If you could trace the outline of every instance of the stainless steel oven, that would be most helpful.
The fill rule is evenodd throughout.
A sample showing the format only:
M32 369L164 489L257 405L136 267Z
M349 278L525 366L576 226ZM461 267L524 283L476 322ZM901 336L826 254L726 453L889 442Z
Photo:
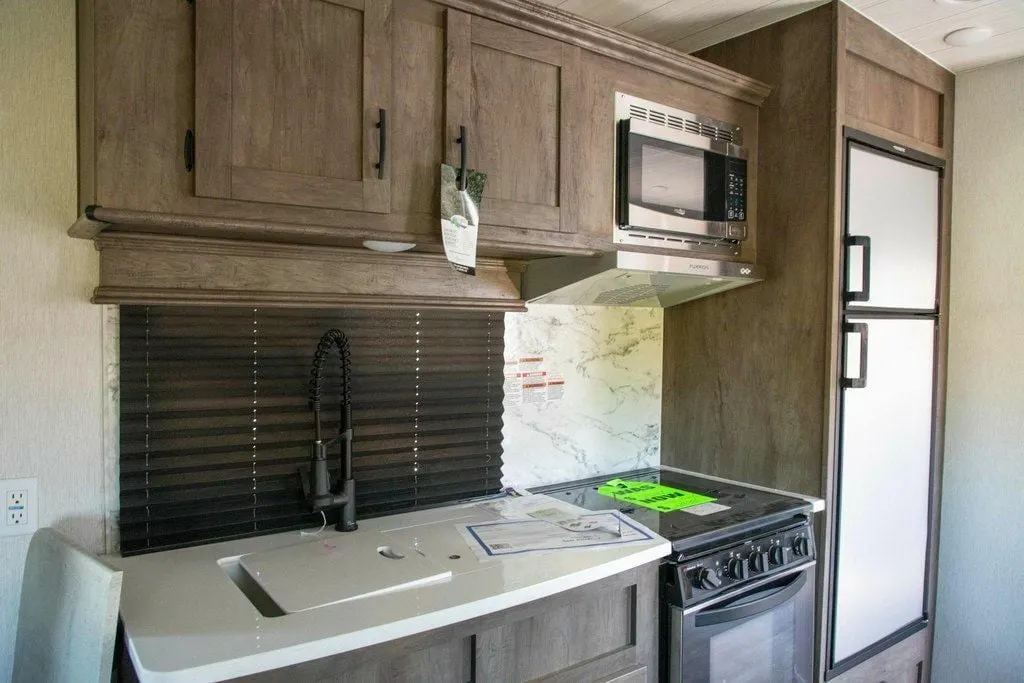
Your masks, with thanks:
M815 561L809 526L799 525L678 562L666 567L668 580L663 629L663 679L675 683L808 683L813 680Z
M664 247L733 255L739 253L739 245L747 236L747 152L741 145L741 129L737 126L619 93L616 97L617 143L616 216L615 243Z

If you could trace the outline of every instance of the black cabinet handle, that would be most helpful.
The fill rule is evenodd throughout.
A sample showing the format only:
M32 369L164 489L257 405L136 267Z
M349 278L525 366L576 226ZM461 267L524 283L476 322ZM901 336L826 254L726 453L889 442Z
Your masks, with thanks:
M467 164L468 142L467 131L465 126L459 126L460 133L459 136L455 141L460 144L460 169L457 176L457 182L460 190L464 192L467 188L468 180Z
M195 137L194 133L191 129L187 129L184 140L183 151L185 168L186 172L190 172L193 170L195 163Z
M846 292L847 301L854 302L867 302L870 298L871 252L871 241L869 237L865 236L848 236L846 240L846 245L848 250L853 247L863 247L862 262L862 283L861 290L856 292L850 291Z
M379 131L379 161L375 165L378 179L383 179L384 175L384 167L387 151L387 115L385 109L379 109L379 121L376 126Z
M857 323L844 323L843 330L845 334L857 334L859 337L859 351L860 359L858 377L846 377L844 371L844 376L842 380L842 385L847 388L857 389L866 387L868 367L868 327L867 323Z

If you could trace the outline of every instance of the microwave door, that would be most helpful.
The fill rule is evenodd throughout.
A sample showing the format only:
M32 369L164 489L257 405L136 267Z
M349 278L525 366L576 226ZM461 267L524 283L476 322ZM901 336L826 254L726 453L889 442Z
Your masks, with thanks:
M623 171L620 176L620 227L627 229L632 228L699 237L717 237L721 231L706 218L707 195L707 173L704 150L682 145L630 131L630 121L622 121L622 135L624 144L620 151L620 163Z

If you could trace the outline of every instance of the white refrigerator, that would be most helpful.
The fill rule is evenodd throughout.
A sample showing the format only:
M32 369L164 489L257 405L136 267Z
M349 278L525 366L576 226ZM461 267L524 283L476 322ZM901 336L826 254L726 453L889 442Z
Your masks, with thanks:
M912 153L901 154L897 146L865 136L847 133L845 295L839 408L836 524L833 539L832 609L829 669L837 674L926 626L926 579L928 568L932 479L934 474L935 356L937 336L941 161Z

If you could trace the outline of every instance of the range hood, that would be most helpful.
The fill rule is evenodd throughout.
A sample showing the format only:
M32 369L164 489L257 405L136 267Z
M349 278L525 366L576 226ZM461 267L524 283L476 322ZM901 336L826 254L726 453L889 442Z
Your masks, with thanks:
M531 303L649 307L667 307L761 281L764 277L762 269L752 264L702 258L662 255L632 251L616 251L593 257L558 257L530 261L522 278L522 297Z

